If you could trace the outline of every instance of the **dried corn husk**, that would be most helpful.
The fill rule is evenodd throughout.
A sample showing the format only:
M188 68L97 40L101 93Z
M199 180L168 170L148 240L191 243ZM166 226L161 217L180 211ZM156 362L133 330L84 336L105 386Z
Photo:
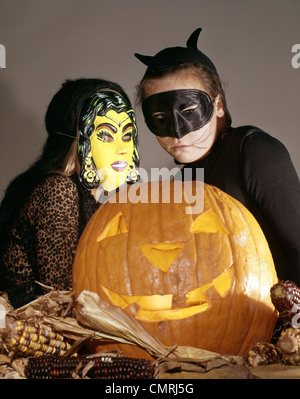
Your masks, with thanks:
M83 291L77 299L78 306L76 308L75 312L76 318L80 323L80 324L97 331L101 331L101 333L120 342L129 343L140 346L156 356L167 356L170 350L152 336L132 317L124 312L118 307L109 304L99 297L98 294L88 291Z
M22 358L12 359L8 356L3 354L0 354L0 379L25 379L25 369L27 362L28 358Z
M250 367L246 360L237 356L226 356L201 349L181 346L172 348L167 348L144 330L134 318L124 313L121 309L108 304L93 293L86 291L80 297L78 303L74 300L73 293L69 291L60 292L52 290L49 293L18 309L12 309L5 295L0 295L0 302L7 312L7 321L21 319L49 325L74 342L67 356L77 351L83 341L93 339L116 342L131 343L142 347L157 357L155 364L155 378L179 379L190 378L204 379L263 378L300 378L300 366L264 366ZM27 359L6 350L0 341L0 379L20 379L25 378L24 371ZM105 352L105 355L114 356L120 356L120 352ZM91 358L96 355L86 355ZM73 309L73 313L69 312Z

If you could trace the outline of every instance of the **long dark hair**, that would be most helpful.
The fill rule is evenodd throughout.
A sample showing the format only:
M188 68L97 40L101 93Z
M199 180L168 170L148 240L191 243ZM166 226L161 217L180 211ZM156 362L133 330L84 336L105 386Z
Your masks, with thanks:
M82 106L86 99L102 89L107 89L119 92L130 103L128 97L122 88L116 83L100 79L78 79L76 80L66 80L60 89L53 97L48 107L45 117L45 126L48 133L47 139L40 156L27 170L15 178L8 186L0 206L0 249L5 239L11 230L15 218L22 206L33 190L43 178L57 171L61 170L66 158L75 142L78 141L77 128L78 118Z

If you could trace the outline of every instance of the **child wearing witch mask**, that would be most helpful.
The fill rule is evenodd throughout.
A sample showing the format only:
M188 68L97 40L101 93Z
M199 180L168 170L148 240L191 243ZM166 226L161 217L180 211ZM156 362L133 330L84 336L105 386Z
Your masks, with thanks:
M102 191L111 192L116 190L126 182L131 183L137 181L139 177L137 169L135 167L138 163L139 159L137 149L137 129L134 112L130 105L117 93L110 91L104 91L96 94L86 101L81 111L79 122L79 151L82 163L79 175L79 179L84 186L89 189L99 188L100 182Z
M256 218L263 230L270 246L279 279L289 279L300 285L300 186L298 177L287 150L281 142L255 126L232 127L232 122L221 81L216 68L212 61L196 47L201 28L197 28L190 36L185 47L169 47L152 56L137 54L134 55L148 67L137 89L137 101L141 104L146 124L151 132L156 135L158 142L174 159L177 164L182 164L182 179L187 169L192 170L193 178L197 178L197 168L204 168L204 181L217 187L234 197L246 206Z
M137 131L134 112L126 94L118 84L100 79L80 79L66 81L52 99L46 114L45 121L48 137L41 156L29 169L12 181L7 190L0 207L0 291L8 292L8 298L14 307L22 306L46 292L38 282L59 290L71 290L73 258L79 238L90 217L100 205L97 199L97 191L109 192L119 190L120 186L137 181L139 160L137 149Z

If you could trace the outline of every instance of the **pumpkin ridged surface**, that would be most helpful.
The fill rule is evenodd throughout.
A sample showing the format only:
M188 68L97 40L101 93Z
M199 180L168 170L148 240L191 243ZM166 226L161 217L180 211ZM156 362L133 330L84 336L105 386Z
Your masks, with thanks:
M204 192L204 206L201 212L189 214L185 213L189 202L172 203L106 203L94 214L82 235L76 253L73 268L73 286L76 297L84 290L96 291L101 297L112 304L119 306L123 299L130 300L132 296L158 304L151 298L157 296L172 295L172 307L180 310L178 319L150 321L149 317L159 317L154 313L141 308L137 314L133 314L147 331L167 346L182 345L193 346L221 353L245 355L251 346L260 341L270 340L276 321L276 315L270 297L270 287L278 282L271 254L265 238L256 220L241 203L215 187L206 184L202 185ZM153 265L142 251L143 245L150 245L149 255L159 253L159 260L163 259L167 250L161 243L165 243L177 245L178 256L167 270L162 267ZM106 227L119 213L128 230L97 241ZM173 192L181 182L173 182L171 186L171 201L174 197ZM195 311L199 313L185 317L183 311ZM120 296L120 303L115 303L112 297L115 293ZM200 231L190 232L193 225L199 226ZM142 183L140 189L146 184L153 190L153 183ZM191 304L187 307L186 302L190 291ZM124 305L123 310L130 313L133 309ZM161 190L163 183L159 182L155 187ZM216 220L220 225L214 231Z

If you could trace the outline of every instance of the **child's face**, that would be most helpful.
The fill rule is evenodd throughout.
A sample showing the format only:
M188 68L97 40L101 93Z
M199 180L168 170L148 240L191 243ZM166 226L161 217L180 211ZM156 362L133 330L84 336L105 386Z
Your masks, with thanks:
M196 130L191 131L180 138L173 135L166 136L160 132L155 132L158 141L163 148L175 159L181 163L189 163L200 159L207 155L211 148L217 136L217 117L221 118L224 114L224 110L219 95L214 99L213 107L214 107L211 119L202 127ZM186 71L180 71L162 78L152 79L145 89L146 97L163 92L186 89L198 90L206 92L204 86L197 76ZM194 105L189 103L189 110L193 111L199 104ZM156 111L154 117L161 117L159 109Z

